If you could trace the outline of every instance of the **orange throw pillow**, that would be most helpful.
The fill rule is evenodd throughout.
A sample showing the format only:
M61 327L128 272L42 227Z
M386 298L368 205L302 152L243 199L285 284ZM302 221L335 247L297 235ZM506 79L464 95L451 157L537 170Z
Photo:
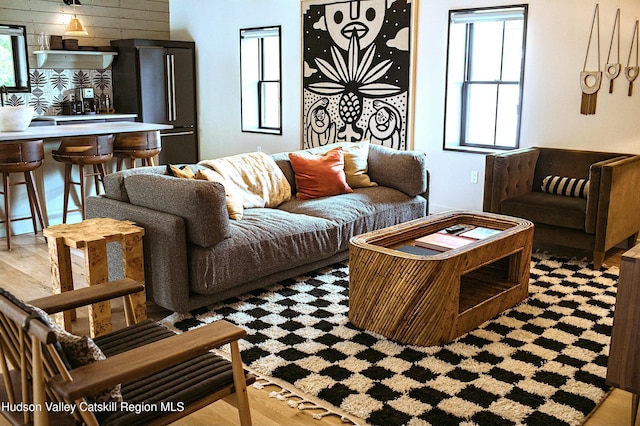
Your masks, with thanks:
M327 196L353 192L351 188L346 181L346 176L344 170L344 156L342 147L332 149L323 155L318 155L306 153L290 153L289 158L294 171L297 189L296 197L300 200L307 200Z

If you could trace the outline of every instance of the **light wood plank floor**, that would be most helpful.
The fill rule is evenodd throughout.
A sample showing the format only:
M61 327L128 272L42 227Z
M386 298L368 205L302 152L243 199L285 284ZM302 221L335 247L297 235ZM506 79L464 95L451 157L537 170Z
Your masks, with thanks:
M5 240L0 238L0 285L26 301L51 294L50 268L47 247L43 237L28 234L12 237L12 250L8 253ZM262 390L250 387L249 392L250 403L254 425L264 426L307 425L324 426L345 424L336 416L328 416L320 420L313 419L312 415L315 411L302 411L290 407L284 402L269 397L270 392L277 389L273 387L268 387ZM629 425L631 416L631 393L615 389L585 423L589 426ZM239 425L236 409L230 404L219 402L197 412L176 423L180 425ZM74 282L81 287L85 285L83 258L82 252L73 250L73 261ZM73 330L78 333L87 333L88 325L86 310L80 310ZM121 302L113 301L113 321L116 328L124 324ZM170 312L156 305L149 305L148 316L154 319L160 319L166 317ZM608 253L605 263L609 265L620 265L620 256L625 250L614 249ZM587 253L568 252L564 249L557 247L543 247L546 251L580 258ZM1 416L0 426L9 424Z

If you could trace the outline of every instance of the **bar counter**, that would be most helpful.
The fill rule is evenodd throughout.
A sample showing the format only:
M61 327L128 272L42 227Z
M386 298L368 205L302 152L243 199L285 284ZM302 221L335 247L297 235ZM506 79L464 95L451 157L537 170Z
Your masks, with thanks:
M122 121L114 122L71 124L60 126L55 125L33 126L22 132L0 132L0 141L32 139L57 139L67 136L76 136L118 133L144 131L150 131L172 129L171 125Z
M43 165L35 171L37 188L42 207L46 226L62 223L64 165L52 159L51 151L57 149L62 137L105 134L112 134L141 131L151 131L171 129L171 125L125 121L107 121L76 124L55 125L51 123L47 125L31 125L27 130L20 132L0 132L0 142L33 139L44 139L45 158ZM23 185L11 187L12 197L12 217L21 217L30 215L28 198ZM10 224L14 235L33 232L30 221L17 221ZM81 216L79 212L74 212L69 215L67 223L81 222ZM88 195L95 194L95 189L90 179L87 183ZM115 160L106 165L107 173L115 170ZM4 226L0 230L0 238L5 237ZM74 196L70 203L70 209L75 208ZM78 180L76 167L74 169L74 181ZM73 187L72 192L78 189ZM4 217L0 212L0 218Z

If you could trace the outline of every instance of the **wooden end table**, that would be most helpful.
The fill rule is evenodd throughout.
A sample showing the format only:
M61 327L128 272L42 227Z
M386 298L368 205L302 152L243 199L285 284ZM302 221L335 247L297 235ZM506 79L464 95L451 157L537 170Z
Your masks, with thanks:
M349 319L355 326L376 332L398 342L423 346L439 345L449 342L471 330L527 297L533 232L533 224L527 220L483 212L450 212L434 215L353 237L350 248ZM497 229L499 233L458 248L431 255L418 255L396 250L399 246L410 244L417 238L460 224Z
M43 233L47 240L51 264L52 284L55 293L73 290L73 280L71 264L70 248L84 249L86 279L89 286L108 283L107 243L118 242L122 247L124 277L144 284L144 263L142 241L144 229L129 221L121 221L109 218L96 218L73 224L65 224L55 225L44 229ZM112 331L110 301L89 305L90 337L95 337ZM129 296L124 305L127 324L131 324L146 318L146 304L145 291ZM68 311L54 316L57 322L67 330L71 331L72 312Z

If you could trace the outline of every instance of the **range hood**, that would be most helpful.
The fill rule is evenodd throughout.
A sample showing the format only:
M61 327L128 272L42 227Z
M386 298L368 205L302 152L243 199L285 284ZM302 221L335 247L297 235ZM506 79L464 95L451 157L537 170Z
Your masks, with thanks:
M37 61L37 68L45 68L98 69L105 69L110 66L117 52L92 51L80 50L82 51L60 50L43 50L41 51L34 51Z

